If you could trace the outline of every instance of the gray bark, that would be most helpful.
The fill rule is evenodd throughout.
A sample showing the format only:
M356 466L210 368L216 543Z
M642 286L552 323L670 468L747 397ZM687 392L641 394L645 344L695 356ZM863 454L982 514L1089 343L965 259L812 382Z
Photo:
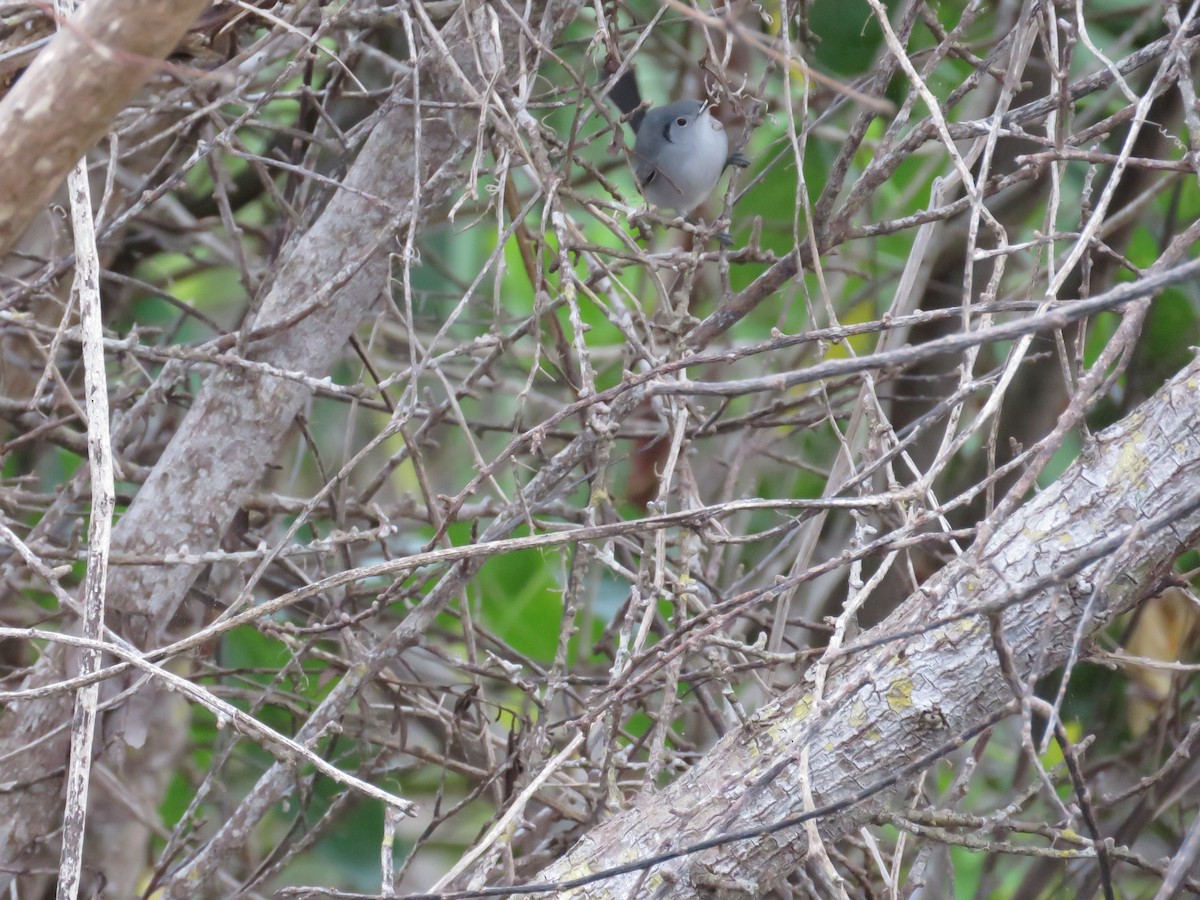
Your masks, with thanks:
M1175 558L1200 539L1200 359L1122 421L1100 433L1058 481L996 526L991 536L939 572L887 619L839 653L839 668L830 675L822 702L814 703L810 684L797 687L727 736L678 781L599 825L536 881L565 881L732 833L760 829L822 806L845 806L817 818L820 834L831 840L860 827L905 781L894 781L996 717L1015 701L993 645L989 615L998 615L1018 673L1023 678L1052 671L1066 660L1078 630L1090 636L1140 599L1160 590ZM802 826L682 856L657 866L604 879L570 892L572 897L690 897L752 895L787 876L805 859L808 845ZM801 753L807 748L814 807L806 807L802 790Z

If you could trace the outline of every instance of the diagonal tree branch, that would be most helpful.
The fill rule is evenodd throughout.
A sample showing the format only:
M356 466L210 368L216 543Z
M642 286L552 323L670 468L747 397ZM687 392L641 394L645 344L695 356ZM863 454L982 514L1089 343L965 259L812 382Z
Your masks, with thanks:
M0 132L6 136L0 149L0 258L6 254L78 160L107 132L114 118L152 74L156 64L171 52L209 0L90 0L61 25L58 32L0 104Z
M699 897L715 885L736 886L749 876L761 887L787 876L806 856L806 838L799 827L777 831L771 838L720 843L721 835L765 830L782 820L802 820L806 810L796 766L807 747L814 802L838 813L820 818L821 834L832 839L861 826L896 791L893 774L996 715L1014 701L989 635L989 616L999 616L1020 678L1045 674L1064 662L1083 616L1091 635L1135 602L1161 589L1175 559L1200 538L1200 360L1194 362L1127 418L1102 433L1057 482L1023 507L985 542L946 567L908 599L892 616L839 652L822 703L816 704L806 685L793 690L722 741L678 781L597 827L538 880L551 883L620 866L634 854L646 859L710 841L720 845L581 887L573 896L650 896L667 884L672 897Z

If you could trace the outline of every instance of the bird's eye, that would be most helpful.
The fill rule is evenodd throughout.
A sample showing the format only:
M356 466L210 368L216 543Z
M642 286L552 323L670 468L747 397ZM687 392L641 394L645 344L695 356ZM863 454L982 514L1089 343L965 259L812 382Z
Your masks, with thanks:
M675 124L680 127L685 127L688 123L688 119L684 117L680 117L676 119Z

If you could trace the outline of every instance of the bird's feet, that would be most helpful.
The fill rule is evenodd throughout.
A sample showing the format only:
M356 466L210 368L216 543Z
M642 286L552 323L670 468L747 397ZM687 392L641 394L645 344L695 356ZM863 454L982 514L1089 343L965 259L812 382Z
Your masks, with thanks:
M734 241L729 232L722 230L715 230L719 224L726 224L719 221L710 226L703 219L690 215L683 220L687 229L706 242L710 238L715 239L722 247L727 248L732 246Z

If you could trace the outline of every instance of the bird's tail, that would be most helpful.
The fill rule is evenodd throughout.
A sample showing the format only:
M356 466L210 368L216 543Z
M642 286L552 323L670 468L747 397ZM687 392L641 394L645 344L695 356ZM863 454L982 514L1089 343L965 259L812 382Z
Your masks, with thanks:
M636 134L645 116L645 110L641 108L642 100L635 73L632 69L627 69L619 78L610 83L606 91L607 98L625 115L630 116L629 121L634 133Z

